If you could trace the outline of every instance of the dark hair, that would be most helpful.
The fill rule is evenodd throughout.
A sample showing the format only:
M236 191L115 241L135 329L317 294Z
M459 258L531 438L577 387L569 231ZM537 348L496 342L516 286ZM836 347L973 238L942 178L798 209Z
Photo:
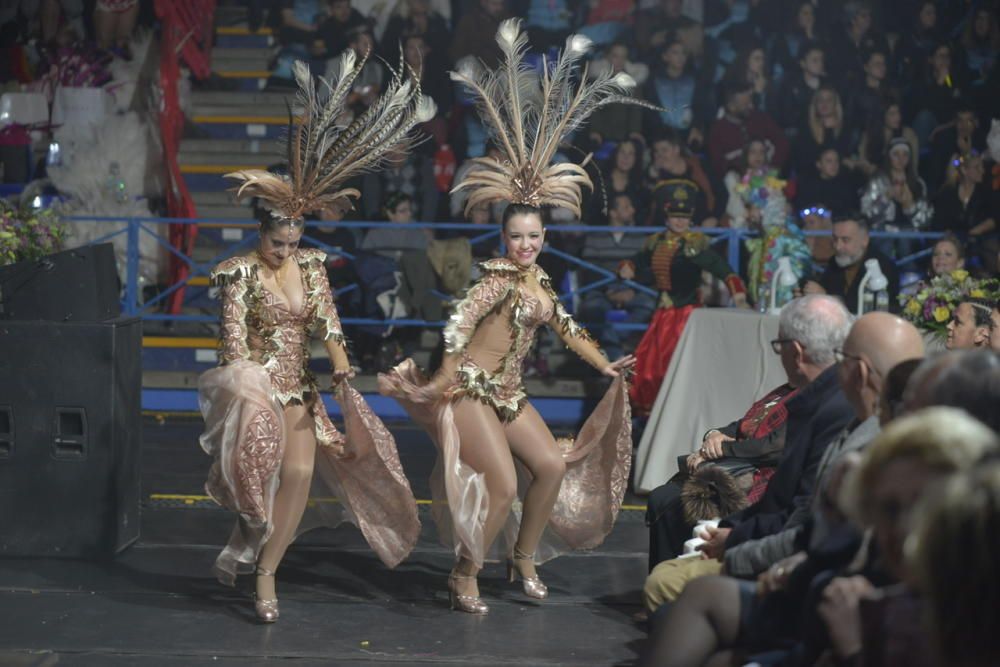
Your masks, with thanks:
M752 84L745 76L740 78L727 80L723 87L723 101L724 106L729 104L737 95L752 91Z
M997 307L997 302L993 300L983 298L971 297L963 299L960 303L969 303L972 308L974 315L974 322L976 327L990 327L992 323L991 317L993 309Z
M822 43L817 40L808 40L800 44L797 55L797 60L800 61L804 59L811 51L817 50L825 54L826 50L822 44Z
M948 357L954 355L958 358L939 373L928 389L928 405L957 407L964 410L996 431L1000 431L1000 410L996 409L1000 399L1000 354L991 350L980 349L947 352Z
M520 203L511 203L506 206L502 215L501 228L505 229L508 222L511 218L517 215L537 215L544 225L544 218L542 209L533 205Z
M871 226L870 222L867 217L857 211L845 211L833 217L832 224L836 224L846 222L853 222L859 226L864 232L870 232Z
M615 208L619 200L623 198L628 199L634 208L637 208L635 198L631 193L625 191L614 193L610 196L609 208Z
M883 391L886 403L890 406L892 414L888 416L893 419L898 417L903 404L906 387L910 379L923 360L918 358L903 361L892 367L886 375Z
M398 208L401 203L408 202L413 203L413 197L403 192L397 191L387 195L383 203L383 208L385 212L394 211Z

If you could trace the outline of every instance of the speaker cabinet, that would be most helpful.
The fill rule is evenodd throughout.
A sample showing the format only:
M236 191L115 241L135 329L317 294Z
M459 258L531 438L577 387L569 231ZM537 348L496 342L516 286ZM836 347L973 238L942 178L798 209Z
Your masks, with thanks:
M0 321L0 548L0 555L17 556L96 557L114 555L139 537L141 417L141 321L134 317L98 322Z
M0 267L0 319L68 321L103 321L120 316L119 283L112 243L89 245L53 254L37 260L27 261Z

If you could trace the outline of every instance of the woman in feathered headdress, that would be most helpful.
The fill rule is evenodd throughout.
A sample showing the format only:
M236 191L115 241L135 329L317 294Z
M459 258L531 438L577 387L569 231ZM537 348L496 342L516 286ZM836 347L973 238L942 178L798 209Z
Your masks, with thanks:
M545 240L541 207L561 206L580 216L581 186L591 187L590 177L581 165L553 162L558 145L594 111L610 103L633 101L624 94L635 84L627 74L605 74L588 81L586 69L578 66L591 41L578 35L570 36L556 63L543 63L540 76L523 62L528 40L516 18L503 22L496 37L505 57L496 70L467 65L451 75L471 92L502 159L477 158L477 166L454 189L470 191L466 211L484 202L508 201L501 226L507 256L482 263L482 277L458 304L444 331L446 355L439 371L428 382L409 359L379 379L380 392L397 398L415 420L429 430L439 449L440 459L435 475L435 515L443 538L454 545L457 561L448 582L452 607L469 613L486 614L489 608L480 600L476 577L505 523L509 579L521 578L525 595L540 599L548 594L534 567L564 548L591 548L600 543L613 526L627 482L631 445L630 418L624 374L635 363L631 355L610 363L589 336L565 310L545 273L536 262ZM521 378L522 362L531 347L536 329L547 323L578 355L614 382L576 440L555 440L536 410L527 401ZM520 511L512 510L519 488L524 490Z
M296 63L298 119L290 119L287 147L288 175L250 169L226 175L239 181L238 197L257 196L267 210L255 252L223 261L212 272L212 283L221 288L220 366L203 374L199 380L199 403L207 426L199 442L215 458L205 490L222 505L239 513L238 523L214 567L219 580L232 586L236 575L256 571L256 614L265 623L279 618L273 575L295 535L309 527L354 521L383 562L392 568L408 555L420 533L416 507L390 433L346 380L352 375L343 334L325 270L325 252L299 248L305 216L360 193L342 186L348 179L378 167L386 151L407 147L413 127L434 115L434 104L421 93L416 75L401 65L382 96L349 124L341 118L352 85L367 59L349 50L342 55L336 80L321 79L319 92L304 63ZM323 339L333 365L331 387L343 410L347 437L336 430L323 406L318 382L308 368L308 343L313 331ZM303 521L314 472L341 504L317 503Z

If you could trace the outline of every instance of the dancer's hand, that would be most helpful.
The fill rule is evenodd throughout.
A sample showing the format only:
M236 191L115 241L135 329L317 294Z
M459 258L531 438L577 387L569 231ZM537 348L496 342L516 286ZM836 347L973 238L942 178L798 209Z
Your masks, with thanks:
M611 377L618 377L622 371L633 369L636 363L636 358L631 354L623 357L609 364L602 369L602 374Z
M346 368L341 368L337 369L335 368L331 376L331 389L337 388L344 380L348 380L354 378L356 374L350 366Z

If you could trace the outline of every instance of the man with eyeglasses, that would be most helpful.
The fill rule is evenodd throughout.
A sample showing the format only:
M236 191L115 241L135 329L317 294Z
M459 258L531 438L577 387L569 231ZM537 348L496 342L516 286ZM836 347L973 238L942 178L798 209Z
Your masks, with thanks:
M795 508L811 496L818 464L825 448L853 418L853 412L838 383L833 350L841 347L851 326L850 315L839 300L825 295L812 295L793 300L783 308L780 318L778 338L770 342L773 349L780 357L790 385L799 388L798 394L786 403L785 443L776 470L760 500L747 508L722 519L718 528L705 530L706 543L701 546L703 559L675 559L659 563L647 578L643 593L647 608L653 612L661 603L675 599L690 579L722 571L721 560L727 549L741 543L780 531Z
M739 648L755 651L776 647L782 639L794 639L808 586L818 572L847 564L859 549L862 535L844 521L834 503L852 455L864 450L880 432L879 415L883 385L890 370L901 362L924 357L923 338L912 324L884 312L865 314L852 327L844 343L833 348L835 380L852 408L853 418L827 446L820 448L820 458L811 473L814 483L808 497L796 499L795 508L779 531L737 544L728 544L724 554L724 577L692 587L677 600L678 614L702 613L711 618L718 610L740 620L737 634L720 629L709 652L733 647L732 639L725 643L723 636L740 636ZM659 632L654 632L655 653L662 654L674 630L668 616ZM779 349L787 343L778 338L771 345ZM694 664L699 656L685 655Z

